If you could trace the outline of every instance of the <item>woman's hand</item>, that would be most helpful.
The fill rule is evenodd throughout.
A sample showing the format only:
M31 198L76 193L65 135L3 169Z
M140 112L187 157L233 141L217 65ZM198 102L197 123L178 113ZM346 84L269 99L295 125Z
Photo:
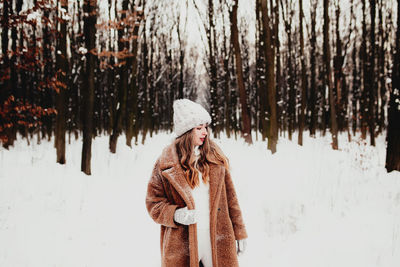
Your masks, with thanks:
M196 211L194 210L188 210L187 206L183 208L177 209L176 210L174 214L174 221L181 224L186 225L188 225L193 224L197 222L196 217Z
M247 239L243 239L241 240L237 240L237 255L239 256L243 254L244 254L245 251L247 246Z

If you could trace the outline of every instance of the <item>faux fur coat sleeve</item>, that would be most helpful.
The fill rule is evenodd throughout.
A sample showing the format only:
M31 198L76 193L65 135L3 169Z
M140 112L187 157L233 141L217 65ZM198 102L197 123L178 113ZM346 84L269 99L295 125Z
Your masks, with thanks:
M169 203L167 197L164 183L159 166L159 161L157 161L154 167L150 180L148 184L146 200L146 206L149 213L151 217L156 223L169 227L177 228L178 227L175 223L174 218L174 213L178 206L173 204Z
M231 219L236 240L241 240L247 238L247 234L244 222L243 221L240 207L238 201L237 195L235 190L229 170L226 170L225 178L225 182L227 197L228 204L230 217Z

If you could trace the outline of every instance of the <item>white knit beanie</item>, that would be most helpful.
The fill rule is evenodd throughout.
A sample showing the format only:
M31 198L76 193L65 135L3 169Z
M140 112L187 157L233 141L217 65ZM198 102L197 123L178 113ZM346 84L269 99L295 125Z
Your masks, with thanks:
M173 105L174 115L173 113L174 127L174 131L178 137L197 126L206 123L211 124L211 118L208 112L199 104L194 102L187 99L179 99L174 101Z

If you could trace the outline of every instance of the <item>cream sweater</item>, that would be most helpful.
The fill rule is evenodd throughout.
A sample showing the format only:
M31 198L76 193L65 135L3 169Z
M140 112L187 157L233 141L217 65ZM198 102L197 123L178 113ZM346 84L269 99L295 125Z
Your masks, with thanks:
M192 194L195 204L196 213L197 221L197 228L200 229L209 229L210 222L209 197L209 183L205 184L202 180L202 175L200 171L198 171L199 175L200 185L196 187L192 190ZM198 146L197 148L196 146L195 151L196 156L199 156Z

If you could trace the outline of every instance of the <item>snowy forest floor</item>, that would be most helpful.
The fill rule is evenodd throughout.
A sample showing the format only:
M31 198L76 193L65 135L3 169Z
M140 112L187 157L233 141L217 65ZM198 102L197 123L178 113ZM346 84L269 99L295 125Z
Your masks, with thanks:
M266 150L267 142L256 141L250 147L242 139L236 140L223 137L215 140L230 159L232 176L237 191L249 237L246 253L239 258L241 267L271 266L276 267L367 267L371 266L398 267L400 260L400 172L387 173L384 168L385 154L385 136L378 136L376 148L356 137L350 144L344 135L339 138L340 151L333 151L330 145L331 137L305 138L303 148L285 138L279 140L277 153L272 155ZM67 165L56 164L56 153L52 142L43 142L39 145L32 141L30 147L25 140L20 140L8 151L0 147L0 267L153 267L160 266L159 239L159 226L150 219L145 208L145 197L148 180L154 163L164 146L172 140L170 134L161 133L146 139L145 145L137 145L131 149L124 145L125 139L120 136L117 154L108 153L108 137L95 138L92 147L92 176L86 176L80 170L81 141L74 141L66 146Z

